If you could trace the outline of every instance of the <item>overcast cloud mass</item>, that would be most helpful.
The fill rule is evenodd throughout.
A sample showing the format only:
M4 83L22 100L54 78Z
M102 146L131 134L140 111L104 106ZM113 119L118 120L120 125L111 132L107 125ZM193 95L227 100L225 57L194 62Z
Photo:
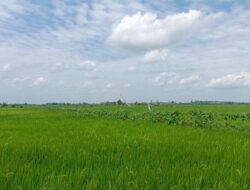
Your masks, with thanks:
M17 103L74 102L91 102L116 101L122 95L129 101L148 101L152 100L167 101L215 100L222 101L250 101L250 0L213 0L209 1L201 0L157 0L153 1L145 0L55 0L0 0L0 102Z

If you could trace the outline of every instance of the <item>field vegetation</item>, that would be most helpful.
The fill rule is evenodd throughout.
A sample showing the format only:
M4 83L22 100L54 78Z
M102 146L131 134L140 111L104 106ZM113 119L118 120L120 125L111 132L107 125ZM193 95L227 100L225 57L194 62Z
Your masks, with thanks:
M96 190L105 189L109 190L128 189L154 190L163 189L177 190L188 189L193 190L197 189L240 190L250 190L250 105L193 105L189 104L183 105L173 104L171 105L153 105L151 113L145 105L82 105L6 106L0 108L0 190L14 189L25 190L83 189Z

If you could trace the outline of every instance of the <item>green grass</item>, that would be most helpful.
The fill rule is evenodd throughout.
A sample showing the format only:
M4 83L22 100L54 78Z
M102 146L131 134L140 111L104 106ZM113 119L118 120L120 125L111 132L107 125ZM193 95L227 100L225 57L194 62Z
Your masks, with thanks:
M250 132L224 128L198 128L187 126L170 126L163 122L156 123L145 120L136 121L115 119L107 117L98 118L86 117L81 116L81 110L94 110L114 112L121 109L132 113L145 112L145 106L129 107L105 106L73 106L78 112L64 112L62 107L49 109L45 107L23 108L0 108L0 190L19 189L25 190L54 189L66 190L75 189L115 189L140 189L145 190L150 189L154 190L163 189L191 189L250 190ZM241 105L205 106L195 106L183 105L181 106L163 106L153 107L153 111L177 111L186 112L194 110L199 110L216 113L240 113L250 111L250 106ZM248 120L244 125L250 126Z

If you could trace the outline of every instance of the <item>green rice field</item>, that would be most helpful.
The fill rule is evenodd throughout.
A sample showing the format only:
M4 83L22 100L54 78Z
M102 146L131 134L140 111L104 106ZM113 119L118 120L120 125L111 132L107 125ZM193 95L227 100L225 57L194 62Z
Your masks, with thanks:
M10 107L0 108L0 190L110 190L190 190L250 190L250 105L175 105L153 105L150 113L146 105L119 106L115 105L72 105L38 106Z

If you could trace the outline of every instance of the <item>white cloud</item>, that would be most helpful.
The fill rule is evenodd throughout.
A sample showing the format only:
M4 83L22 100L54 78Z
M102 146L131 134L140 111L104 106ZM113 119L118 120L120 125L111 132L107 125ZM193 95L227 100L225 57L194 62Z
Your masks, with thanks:
M107 85L106 83L106 88L110 88L114 85L112 83L108 83Z
M234 88L238 88L243 87L250 86L250 73L246 72L240 72L242 73L230 74L229 74L220 78L216 78L211 80L210 81L208 86L218 88L222 87L223 88L231 87Z
M89 8L90 7L86 4L84 3L82 4L78 6L77 5L75 9L77 13L77 15L75 19L77 24L81 25L84 24L88 23L87 15Z
M111 44L115 46L130 49L151 49L164 47L185 36L190 32L195 23L202 17L202 12L195 10L191 10L186 13L180 13L172 15L167 16L163 19L159 19L156 14L148 13L143 14L139 12L136 14L130 16L128 15L124 17L121 21L113 30L111 35L109 36L108 41Z
M29 81L29 77L15 77L13 80L14 83L18 83L27 81L28 79Z
M135 71L137 69L133 66L131 66L127 69L130 71Z
M1 0L0 3L0 18L7 19L12 18L12 13L17 13L21 14L25 12L26 9L25 8L22 4L26 3L22 1L12 0Z
M176 73L171 73L163 72L159 74L159 75L154 78L153 82L158 85L161 86L163 86L174 85L175 87L181 84L182 85L197 85L201 80L199 76L197 75L192 75L188 77L182 79L180 75Z
M87 60L78 64L80 68L86 71L91 71L95 70L97 65L96 65L95 61L89 60Z
M171 94L174 98L187 99L193 99L200 92L202 98L211 98L210 89L195 77L190 73L199 73L207 82L215 76L225 76L220 73L238 73L249 70L250 60L249 47L250 24L249 26L250 11L239 3L238 7L233 7L225 11L224 15L220 21L213 19L221 16L215 12L223 9L216 7L208 10L200 6L186 6L182 9L177 2L165 0L153 1L139 1L135 0L121 1L104 0L87 2L74 2L55 0L51 2L52 6L48 6L43 3L24 0L0 0L0 72L4 70L3 66L7 63L11 65L11 72L2 72L0 76L0 84L13 89L5 88L6 95L1 96L7 100L11 101L19 98L17 88L10 87L13 83L24 92L22 101L41 101L33 95L40 89L36 88L24 89L34 83L37 76L41 76L45 79L49 79L46 92L42 97L48 101L60 97L69 101L81 101L82 96L76 94L84 94L94 89L105 89L100 96L96 93L87 99L91 101L98 101L102 98L107 99L113 96L113 92L108 94L111 90L107 90L105 85L112 80L117 83L106 86L114 90L127 87L128 83L137 88L130 92L131 99L140 100L146 97L163 99L168 98L162 92L163 87L151 92L146 79L153 78L155 83L159 85L166 85L168 89L177 90ZM137 63L143 62L147 63L162 62L167 60L170 64L144 65L140 67ZM107 38L109 42L117 47L130 49L133 51L122 51L118 48L110 49L106 42ZM231 93L218 93L213 90L219 99L225 99L227 95L232 97ZM250 94L244 93L250 88L242 88L242 93L234 95L239 99ZM161 56L166 48L172 54L165 56ZM194 8L201 11L180 12ZM154 78L154 73L167 72L159 75ZM195 89L200 88L204 89L198 93ZM37 18L38 22L34 23L32 18ZM191 93L190 97L184 94ZM205 0L200 4L206 4ZM191 90L185 90L188 86ZM134 14L139 11L143 13ZM34 5L38 9L33 9Z
M166 61L169 54L167 50L163 49L155 49L157 50L153 50L146 52L146 53L143 58L143 63L154 63L162 61Z
M94 84L94 82L92 81L85 81L82 86L84 88L92 87Z
M125 82L124 87L127 88L131 87L131 84L130 83L126 83Z
M199 83L201 80L200 76L196 75L191 75L193 76L190 76L186 78L184 78L180 80L180 84L187 85L191 85Z
M178 81L179 77L179 75L175 73L169 73L163 72L161 73L157 76L155 77L153 81L154 81L154 83L160 86L172 85L176 83Z
M10 64L7 64L3 66L3 71L10 71L12 67L11 66Z
M47 83L47 79L46 79L43 77L38 77L33 81L32 86L38 86L43 85Z

